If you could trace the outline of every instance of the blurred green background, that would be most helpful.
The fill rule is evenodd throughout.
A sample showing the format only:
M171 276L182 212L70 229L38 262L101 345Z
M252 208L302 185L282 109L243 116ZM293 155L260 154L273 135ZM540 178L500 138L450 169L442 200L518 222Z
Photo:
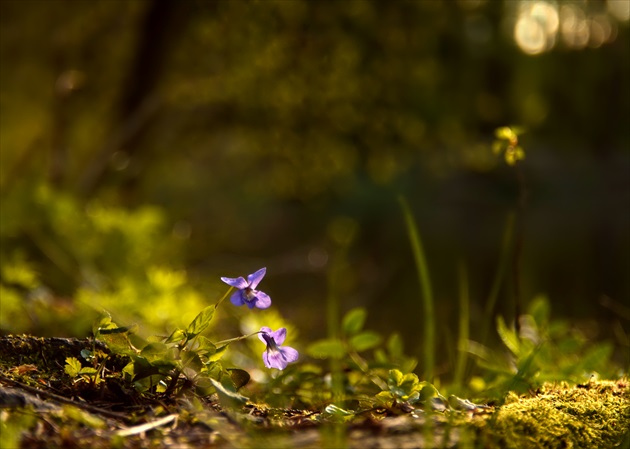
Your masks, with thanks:
M87 336L94 316L91 307L105 307L121 320L164 330L194 317L204 304L215 302L225 290L218 277L245 275L265 265L269 273L260 286L306 341L325 335L331 266L343 279L333 284L343 310L362 305L369 310L368 326L386 332L401 330L412 355L421 352L422 307L415 266L397 197L403 194L411 204L424 244L435 294L438 339L446 347L457 327L458 263L465 261L470 279L472 339L478 338L485 305L501 256L501 242L510 216L516 212L515 242L522 244L516 270L508 266L494 312L512 319L516 312L514 286L523 305L540 293L549 296L554 316L573 319L594 339L627 340L630 290L630 3L626 1L226 1L1 0L0 5L0 145L2 305L0 331ZM526 157L515 170L490 151L496 127L520 125ZM519 171L527 191L524 207L519 209Z

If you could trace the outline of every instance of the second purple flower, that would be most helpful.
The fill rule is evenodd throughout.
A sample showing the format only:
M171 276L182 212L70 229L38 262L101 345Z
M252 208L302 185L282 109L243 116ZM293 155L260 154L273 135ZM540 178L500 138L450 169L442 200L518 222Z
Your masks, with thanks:
M285 369L288 364L289 363L297 361L299 356L298 351L291 347L287 346L281 346L286 337L286 328L281 328L276 331L272 331L271 328L265 326L261 328L259 335L260 340L266 344L266 349L262 356L264 363L267 368L275 368L281 370Z
M225 283L237 289L232 295L230 299L234 305L239 306L245 304L251 309L255 307L262 309L268 308L271 304L271 298L265 293L255 289L266 274L266 268L264 267L253 273L248 275L247 280L242 277L234 278L221 277L221 280Z

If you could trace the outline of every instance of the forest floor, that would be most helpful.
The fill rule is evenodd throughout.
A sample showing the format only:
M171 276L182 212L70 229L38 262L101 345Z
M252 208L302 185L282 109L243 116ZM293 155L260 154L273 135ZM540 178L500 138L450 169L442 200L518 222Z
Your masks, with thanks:
M107 376L97 385L71 378L63 369L69 356L80 359L82 349L108 351L99 341L25 336L0 336L0 449L29 448L86 448L100 449L119 448L329 448L392 449L473 447L494 448L630 448L630 381L626 378L575 385L563 383L547 384L525 395L508 394L502 405L475 407L463 410L426 411L406 405L393 410L376 409L339 420L320 410L279 409L252 403L233 409L223 409L215 397L141 395L120 380L120 376ZM121 357L113 356L108 359L108 371L121 370L127 362Z

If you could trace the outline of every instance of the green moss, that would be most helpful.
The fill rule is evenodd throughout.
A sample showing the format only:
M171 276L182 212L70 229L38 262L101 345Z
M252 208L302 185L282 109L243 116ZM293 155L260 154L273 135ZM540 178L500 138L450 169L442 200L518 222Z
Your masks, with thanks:
M615 381L600 381L572 387L565 383L555 384L546 384L532 396L523 396L515 400L511 397L490 419L476 423L482 428L481 437L487 447L518 448L577 448L586 447L611 448L619 445L628 431L630 420L630 385L627 379Z

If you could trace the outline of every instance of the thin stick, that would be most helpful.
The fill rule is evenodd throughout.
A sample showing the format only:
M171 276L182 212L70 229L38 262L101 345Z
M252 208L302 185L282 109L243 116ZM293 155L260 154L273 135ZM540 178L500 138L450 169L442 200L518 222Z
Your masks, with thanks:
M125 437L142 433L164 425L170 423L178 418L178 414L172 414L159 419L126 429L122 429L116 432L116 435L123 437Z

